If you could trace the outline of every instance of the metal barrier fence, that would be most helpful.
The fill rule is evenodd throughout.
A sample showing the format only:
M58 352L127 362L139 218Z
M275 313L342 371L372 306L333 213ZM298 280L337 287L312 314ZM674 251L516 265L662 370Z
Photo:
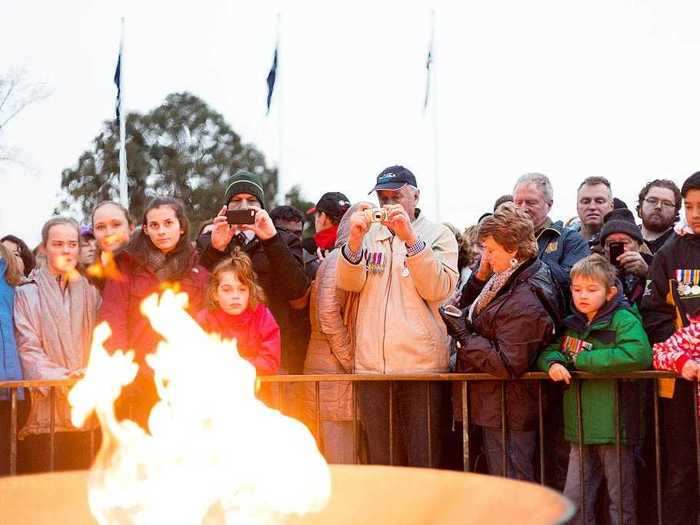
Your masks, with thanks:
M393 465L395 454L393 440L394 384L400 382L420 382L426 384L427 421L426 430L429 451L433 440L430 416L430 393L429 382L447 382L460 384L462 425L463 471L469 471L471 467L470 446L470 384L482 381L499 381L501 385L500 408L503 476L507 475L508 422L506 400L506 381L488 374L477 373L469 374L446 373L440 374L386 375L289 375L263 376L258 379L263 384L283 385L313 383L315 393L315 423L319 448L323 450L321 435L321 383L348 382L354 383L389 382L389 456ZM653 385L652 408L655 467L657 523L662 524L662 490L661 477L660 412L657 379L678 378L674 374L656 371L644 371L624 374L597 375L580 372L571 372L572 384L576 389L576 397L579 441L578 445L580 458L581 502L585 502L583 435L583 418L581 388L584 381L596 379L615 380L615 424L618 484L623 487L621 453L622 442L620 380L650 381ZM10 420L10 475L17 474L18 407L17 394L18 389L49 388L49 397L52 409L51 413L49 445L49 466L52 471L55 463L55 415L56 389L70 387L76 380L55 381L22 381L0 382L0 390L9 388ZM547 374L539 372L529 372L520 377L520 381L537 381L538 403L538 425L539 473L540 483L545 485L545 442L543 382L551 382ZM357 463L359 455L359 426L357 388L352 388L353 455ZM700 483L700 429L698 399L694 396L695 441L699 487ZM289 400L284 400L285 388L279 388L277 407L284 412ZM622 490L620 490L619 511L619 524L623 519ZM581 505L581 519L586 522L586 505ZM95 455L95 440L91 438L91 458Z

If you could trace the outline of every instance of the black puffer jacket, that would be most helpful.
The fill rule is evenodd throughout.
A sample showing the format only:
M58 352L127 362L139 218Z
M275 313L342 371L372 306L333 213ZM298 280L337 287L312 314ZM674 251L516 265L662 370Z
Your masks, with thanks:
M513 381L534 366L539 353L551 340L564 312L562 297L547 265L536 259L531 259L518 268L494 298L473 320L474 331L459 350L457 358L457 372L484 372L507 380L506 385L506 407L507 427L512 430L535 430L537 425L537 386L535 381ZM501 428L501 382L480 381L471 383L471 406L473 422L479 425L492 428ZM476 299L485 283L479 281L472 275L462 295L461 306L466 308Z

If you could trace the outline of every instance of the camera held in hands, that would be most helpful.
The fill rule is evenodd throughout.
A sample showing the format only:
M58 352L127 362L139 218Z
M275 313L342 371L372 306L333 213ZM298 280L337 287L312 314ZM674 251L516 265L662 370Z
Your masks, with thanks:
M621 270L621 265L619 261L618 262L618 257L624 253L625 247L623 242L611 242L609 245L609 259L611 264L617 268Z
M366 209L364 212L368 220L372 223L381 223L387 220L388 216L387 210L382 208L376 208L372 209Z
M256 209L240 209L238 210L228 210L226 214L228 224L232 225L239 224L255 224Z

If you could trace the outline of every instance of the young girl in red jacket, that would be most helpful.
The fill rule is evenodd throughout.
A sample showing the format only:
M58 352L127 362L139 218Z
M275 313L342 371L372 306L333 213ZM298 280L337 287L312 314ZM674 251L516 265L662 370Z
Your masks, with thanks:
M238 354L255 366L258 375L274 374L278 371L280 364L281 346L280 329L270 310L264 303L264 294L262 289L257 283L251 260L247 255L238 252L230 259L225 260L215 267L210 276L207 296L208 308L200 311L196 318L199 323L207 332L220 334L223 339L236 339Z

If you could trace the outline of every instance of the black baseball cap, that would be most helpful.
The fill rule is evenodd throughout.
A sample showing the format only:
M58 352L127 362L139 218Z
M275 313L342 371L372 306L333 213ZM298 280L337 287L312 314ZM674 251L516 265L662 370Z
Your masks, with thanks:
M396 190L407 184L417 188L416 178L411 171L404 167L399 165L391 166L385 169L378 175L375 187L369 192L370 194L378 190Z
M316 212L322 212L333 218L340 219L350 207L351 203L347 196L339 192L330 192L323 194L315 206L306 211L308 215L314 214Z

